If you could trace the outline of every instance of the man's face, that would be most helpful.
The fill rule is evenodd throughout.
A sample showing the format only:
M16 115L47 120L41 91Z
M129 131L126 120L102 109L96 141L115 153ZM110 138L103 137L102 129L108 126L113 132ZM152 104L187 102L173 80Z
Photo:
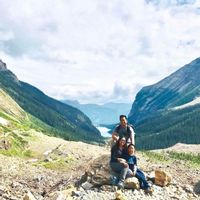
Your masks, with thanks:
M127 125L127 119L124 117L123 116L120 120L121 125L124 127Z

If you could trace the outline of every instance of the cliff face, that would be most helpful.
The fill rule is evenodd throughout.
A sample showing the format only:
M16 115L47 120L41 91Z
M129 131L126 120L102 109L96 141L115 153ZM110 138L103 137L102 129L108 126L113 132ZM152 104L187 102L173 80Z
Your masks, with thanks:
M191 101L200 95L200 77L199 79L200 71L200 58L195 59L195 60L179 69L179 70L157 83L153 85L145 87L139 91L133 104L131 110L129 114L129 122L136 124L142 120L154 115L155 113L164 109L168 109L173 107L182 105Z

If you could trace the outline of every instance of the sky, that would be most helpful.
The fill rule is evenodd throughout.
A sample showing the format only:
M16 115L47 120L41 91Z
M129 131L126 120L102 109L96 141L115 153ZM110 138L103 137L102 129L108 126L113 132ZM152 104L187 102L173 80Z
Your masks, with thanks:
M48 95L57 99L62 99L77 100L82 103L95 103L100 104L110 102L122 102L129 103L134 101L136 95L142 87L153 84L168 76L176 70L200 56L200 0L55 0L0 0L0 59L6 63L8 68L15 73L20 80L27 82L37 87Z

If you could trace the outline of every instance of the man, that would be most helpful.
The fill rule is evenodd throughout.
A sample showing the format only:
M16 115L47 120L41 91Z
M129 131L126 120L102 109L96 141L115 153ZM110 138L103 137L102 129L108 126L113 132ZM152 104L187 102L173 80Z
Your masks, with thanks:
M112 138L115 142L116 141L120 138L118 137L123 137L123 135L126 139L127 145L130 144L134 144L135 146L135 133L132 126L128 124L127 118L126 115L120 115L120 124L116 126L112 134Z

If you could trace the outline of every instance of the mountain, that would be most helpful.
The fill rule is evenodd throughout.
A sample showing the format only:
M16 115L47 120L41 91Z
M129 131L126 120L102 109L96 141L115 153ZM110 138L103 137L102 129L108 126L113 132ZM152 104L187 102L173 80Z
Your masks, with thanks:
M199 77L200 73L200 58L197 59L179 69L179 70L157 83L153 85L142 88L138 93L134 102L131 110L129 114L129 119L132 123L136 123L152 115L156 112L163 109L171 108L177 106L182 105L189 102L193 100L200 95L200 81Z
M200 137L199 133L200 129L199 125L200 115L200 106L199 102L200 90L200 57L190 63L184 66L166 78L153 85L145 87L139 91L133 104L129 116L129 122L135 124L136 132L138 135L136 141L139 148L144 149L148 149L165 148L173 145L178 142L195 144L200 143Z
M27 83L20 81L11 71L7 69L6 64L0 60L0 88L10 96L24 111L40 121L42 123L46 124L48 128L48 133L50 129L51 134L62 137L69 140L80 140L89 142L92 141L101 141L101 137L100 133L92 124L89 118L83 113L77 109L71 106L67 105L52 98L46 95L41 91L35 87Z
M77 101L63 100L61 101L63 102L79 109L87 115L92 121L96 126L103 125L114 124L118 122L119 120L119 115L123 114L128 115L129 112L131 107L131 104L125 103L114 103L112 102L101 105L95 104L81 104Z

